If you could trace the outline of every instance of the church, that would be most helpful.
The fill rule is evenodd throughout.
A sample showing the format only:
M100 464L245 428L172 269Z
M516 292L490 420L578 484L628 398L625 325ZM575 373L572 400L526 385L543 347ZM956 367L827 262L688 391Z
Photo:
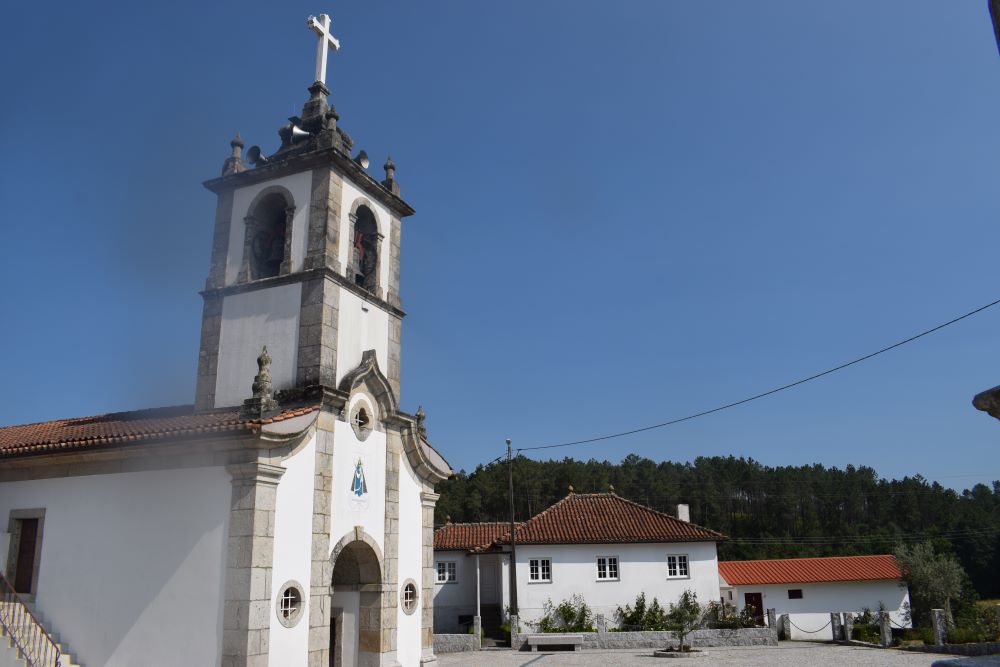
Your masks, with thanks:
M280 148L269 156L235 138L220 175L203 184L218 197L203 307L194 404L0 427L0 626L31 664L102 666L413 666L434 664L433 636L435 484L453 474L448 463L428 442L422 409L411 415L399 409L402 312L400 296L401 224L416 211L402 198L391 158L380 180L369 173L369 158L340 126L325 83L327 55L339 47L325 14L307 20L318 41L315 79L301 113L279 128ZM0 649L0 666L22 664L4 641Z

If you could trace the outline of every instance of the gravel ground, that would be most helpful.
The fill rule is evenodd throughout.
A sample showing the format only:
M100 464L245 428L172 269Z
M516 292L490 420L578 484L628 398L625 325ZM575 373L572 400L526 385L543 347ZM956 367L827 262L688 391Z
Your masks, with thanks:
M440 666L469 665L476 667L565 666L622 667L642 666L647 667L681 665L738 665L742 667L771 666L822 667L931 666L934 662L949 664L951 659L941 655L802 642L783 642L777 647L724 647L704 649L705 657L680 659L653 659L651 649L635 650L592 650L577 652L530 653L505 650L490 650L472 653L440 654L438 659Z

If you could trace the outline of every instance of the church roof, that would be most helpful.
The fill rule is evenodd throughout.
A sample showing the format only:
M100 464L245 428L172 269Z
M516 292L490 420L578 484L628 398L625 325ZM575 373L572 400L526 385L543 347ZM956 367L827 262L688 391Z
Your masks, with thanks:
M453 523L450 522L434 531L434 548L440 550L470 550L490 545L499 538L509 533L510 522Z
M96 448L109 445L138 443L193 435L258 431L264 425L303 415L316 410L317 405L288 409L266 419L240 419L238 408L195 414L193 406L187 405L107 414L0 427L0 458L4 458Z
M859 581L899 580L903 575L893 555L872 555L868 556L849 556L737 561L719 561L718 566L720 574L730 586L749 585Z

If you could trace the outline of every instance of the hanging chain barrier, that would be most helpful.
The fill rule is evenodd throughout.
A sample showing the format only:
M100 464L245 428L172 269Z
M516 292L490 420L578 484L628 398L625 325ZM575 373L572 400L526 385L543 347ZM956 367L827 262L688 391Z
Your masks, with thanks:
M788 621L791 626L795 628L801 632L808 634L815 634L820 632L830 626L832 622L832 619L819 629L812 631L805 630L801 628L791 621L791 617L792 616L788 615Z

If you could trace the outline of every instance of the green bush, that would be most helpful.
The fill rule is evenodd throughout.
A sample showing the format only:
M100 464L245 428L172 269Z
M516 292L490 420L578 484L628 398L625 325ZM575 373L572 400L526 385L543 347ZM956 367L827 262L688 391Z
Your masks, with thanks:
M713 601L707 604L704 618L708 628L719 629L736 629L758 627L753 607L746 606L738 613L732 604Z
M947 635L947 643L958 644L984 642L992 640L987 631L980 627L956 627L948 630Z
M678 635L679 650L684 651L690 648L685 642L686 635L700 627L703 613L695 593L690 590L685 590L676 604L670 603L670 609L666 616L668 630L674 631Z
M546 633L571 632L596 632L593 622L593 613L582 597L577 594L553 607L551 600L547 600L543 607L543 617L536 622L539 631Z
M619 606L616 611L615 616L620 630L629 631L661 631L666 630L666 612L655 597L652 603L647 607L645 593L640 593L635 600L635 606L627 605L623 608Z

